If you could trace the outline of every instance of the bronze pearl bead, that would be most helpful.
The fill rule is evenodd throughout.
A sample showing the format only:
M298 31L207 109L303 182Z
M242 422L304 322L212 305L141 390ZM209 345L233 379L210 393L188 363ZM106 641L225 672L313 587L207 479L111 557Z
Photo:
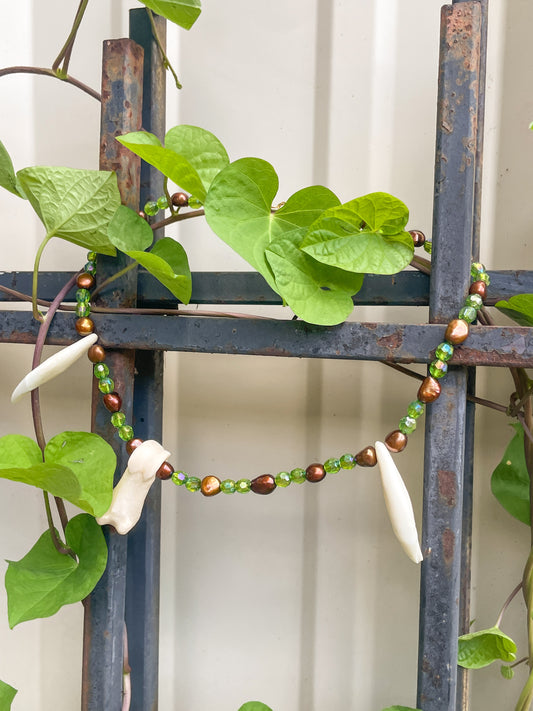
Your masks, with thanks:
M326 475L326 472L323 465L318 463L310 464L306 469L305 475L307 480L312 483L317 483L324 479Z
M355 457L356 463L360 466L367 467L371 467L375 466L377 462L377 458L374 446L368 446L357 453Z
M88 335L94 332L94 323L89 317L83 317L76 320L75 325L76 331L81 335Z
M476 294L481 297L483 301L486 299L487 289L487 284L482 281L476 281L471 284L469 291L470 294Z
M441 387L438 381L431 376L427 376L423 381L418 391L417 398L424 403L433 403L440 395L441 391Z
M417 247L423 246L426 240L425 236L421 231L417 230L411 230L409 233L411 236L413 240L414 246Z
M452 319L448 325L445 334L445 340L454 345L460 345L465 341L469 333L469 324L465 321L461 319Z
M395 430L390 432L385 439L385 444L391 452L396 453L403 451L407 445L408 441L407 435L403 433L399 430Z
M131 455L136 448L142 444L143 440L139 438L134 438L126 442L126 449L127 453Z
M88 289L88 290L92 289L95 283L94 276L86 272L81 272L83 273L79 274L76 281L78 288Z
M268 475L261 475L257 477L251 481L251 489L254 493L263 495L267 495L271 493L276 487L275 479L272 475L266 474Z
M104 349L101 345L95 344L89 348L88 353L88 357L91 362L95 364L104 362L106 354Z
M113 413L121 410L122 404L122 399L117 392L113 391L113 392L105 394L103 397L103 401L104 405L108 411Z
M172 205L176 207L184 207L188 205L189 198L187 194L183 192L177 192L172 195L171 198Z
M162 480L166 480L170 479L174 471L174 467L166 460L159 468L156 473L156 477Z
M201 492L204 496L209 497L214 496L220 493L220 486L221 482L217 477L212 475L208 475L203 478L201 482Z

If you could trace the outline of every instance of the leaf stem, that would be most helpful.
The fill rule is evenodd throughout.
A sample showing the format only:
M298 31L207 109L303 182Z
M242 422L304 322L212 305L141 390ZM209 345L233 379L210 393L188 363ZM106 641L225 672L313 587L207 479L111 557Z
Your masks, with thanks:
M160 40L154 20L152 11L146 6L146 11L148 15L150 22L154 39L159 49L162 56L163 65L167 69L172 73L177 89L182 89L182 85L179 80L177 75L169 60L165 50Z
M495 624L494 626L499 628L505 613L510 604L522 588L523 583L522 581L515 587L506 600L503 605L501 609Z
M92 291L91 296L91 300L93 300L95 296L110 284L121 277L134 269L139 264L135 261L134 261L112 275L101 283Z
M180 221L205 215L205 211L202 207L201 209L188 211L183 213L181 212L159 221L151 224L150 226L153 231L174 223Z
M533 700L533 668L530 672L527 682L523 688L517 704L514 711L528 711L530 707Z
M68 555L76 561L76 556L70 547L63 545L57 534L53 521L50 504L48 492L43 490L43 493L47 519L52 541L54 546L58 552L64 555Z
M44 318L37 308L37 294L39 270L40 260L45 247L51 238L47 235L40 245L37 251L34 264L32 283L32 309L33 317L38 321L43 322Z
M20 73L47 76L61 80L74 86L98 101L101 102L101 96L97 91L70 75L60 76L49 68L29 66L11 66L1 69L0 70L0 77Z
M89 0L80 0L80 2L71 30L64 44L52 65L52 70L57 76L59 66L62 60L64 60L63 65L60 71L62 75L66 75L67 73L70 57L77 33L86 10Z

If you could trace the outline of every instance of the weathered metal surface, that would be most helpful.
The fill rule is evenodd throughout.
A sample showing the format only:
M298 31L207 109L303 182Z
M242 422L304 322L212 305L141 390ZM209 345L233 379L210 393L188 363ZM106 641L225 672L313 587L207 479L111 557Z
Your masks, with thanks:
M465 368L451 367L440 398L428 409L426 426L422 547L424 555L421 578L420 631L417 706L425 711L455 711L457 692L457 641L459 633L462 549L465 433L467 373ZM430 293L430 322L447 323L460 309L468 284L472 252L475 173L476 164L481 16L479 3L463 2L442 8L438 98L432 266Z
M92 594L85 609L83 675L82 686L82 711L119 711L122 707L123 649L127 556L127 538L118 534L112 527L104 527L109 553L107 568ZM139 160L113 139L118 135L141 127L143 50L130 40L104 41L102 79L102 98L100 164L101 170L115 170L123 203L131 207L138 206L139 188ZM122 397L122 408L128 421L132 420L134 352L109 350L106 359L117 389ZM116 483L126 467L128 457L110 422L109 413L102 404L100 394L95 384L93 388L93 429L111 443L117 455ZM135 272L130 272L121 282L120 287L103 292L97 301L102 307L135 305L137 287ZM116 260L100 257L98 261L98 274L102 280L125 264L123 256Z

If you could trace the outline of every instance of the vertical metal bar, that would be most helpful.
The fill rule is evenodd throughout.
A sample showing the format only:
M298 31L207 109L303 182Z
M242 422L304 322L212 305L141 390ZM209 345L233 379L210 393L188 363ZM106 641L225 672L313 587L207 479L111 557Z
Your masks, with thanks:
M86 603L84 625L84 648L82 694L82 711L119 711L122 707L123 644L126 579L127 538L118 534L112 527L105 527L109 556L105 573ZM139 129L141 125L143 49L130 40L104 41L103 58L100 169L116 171L122 202L132 208L137 208L139 195L140 161L114 139L118 135ZM122 408L129 422L132 418L134 351L108 351L106 357L117 390L122 398ZM102 404L99 390L95 387L93 391L93 429L111 443L117 455L116 483L125 468L128 457L109 419L109 414ZM101 294L98 304L106 306L134 306L136 297L136 272L132 271ZM127 258L123 255L115 259L101 256L98 261L98 275L101 280L125 266ZM97 315L94 319L98 331Z
M159 613L160 577L161 481L156 480L149 493L140 521L128 536L128 551L126 605L126 621L128 632L132 690L131 711L155 711L158 707ZM160 51L153 37L151 25L146 10L141 8L130 11L130 37L144 48L143 128L163 139L165 130L165 72ZM163 352L138 351L136 355L135 368L134 426L136 436L145 439L162 440L163 376ZM163 177L157 170L144 163L141 168L140 204L160 197L164 192ZM166 21L158 16L153 16L161 44L166 45Z
M457 679L457 639L459 632L459 600L460 594L466 399L466 371L462 368L451 368L438 401L429 408L426 423L423 529L423 548L425 559L422 565L418 686L417 705L425 711L454 711L456 707ZM432 322L445 323L457 315L468 286L471 257L473 227L481 13L478 2L462 2L442 8L436 155L432 271L430 294L430 318Z

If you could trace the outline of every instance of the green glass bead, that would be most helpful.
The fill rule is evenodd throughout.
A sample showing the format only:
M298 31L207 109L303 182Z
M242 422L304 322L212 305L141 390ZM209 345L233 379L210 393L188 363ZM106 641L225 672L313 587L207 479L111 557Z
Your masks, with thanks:
M355 455L348 453L341 455L339 461L342 469L349 470L354 468L356 464Z
M186 483L189 477L188 476L185 472L181 471L174 471L171 478L174 484L178 486L181 486Z
M436 359L430 364L429 369L430 375L438 379L443 377L447 374L448 368L447 363L441 360Z
M202 207L203 204L202 204L200 200L193 196L190 196L188 202L188 206L193 209L197 209Z
M196 492L200 490L201 486L201 482L200 478L192 476L193 477L188 477L185 483L185 487L190 491L192 492Z
M466 297L464 306L472 307L478 310L483 306L483 300L479 294L471 294Z
M159 210L157 202L153 201L147 201L144 206L144 210L145 214L151 216L155 216Z
M96 272L96 263L93 261L88 261L84 266L83 271L92 275L93 277Z
M240 479L236 482L235 487L235 491L238 493L247 493L250 491L251 487L251 481L248 479Z
M90 294L89 290L82 288L81 288L76 291L76 301L79 303L86 302L90 300Z
M118 433L120 438L125 441L128 441L134 438L134 432L133 428L129 425L123 425L118 429Z
M432 253L432 242L427 240L426 239L423 246L425 251L430 254Z
M96 261L97 257L97 253L93 251L91 251L87 253L87 260L90 261Z
M109 367L104 363L96 363L93 368L94 376L100 380L104 378L108 378L109 374Z
M220 491L223 493L227 494L231 494L235 493L236 489L236 485L234 480L230 479L224 479L220 484Z
M435 354L436 359L443 361L449 361L453 355L454 351L454 347L450 343L446 342L443 342L438 345L436 349Z
M487 272L483 272L485 273L480 274L477 280L479 281L483 281L488 287L490 284L490 278Z
M473 262L475 263L472 263L470 272L473 279L476 281L480 280L480 275L487 272L486 271L484 265L478 262Z
M126 417L124 412L119 411L112 414L110 419L113 426L117 427L117 428L121 427L125 424L126 420Z
M277 486L284 488L289 486L291 482L290 473L288 472L284 471L278 473L275 477L275 481Z
M400 420L398 429L404 434L410 434L415 431L416 427L416 421L413 417L406 416Z
M106 377L99 380L98 385L99 390L104 394L108 394L114 391L114 381L110 378Z
M76 304L75 312L77 317L81 318L89 316L91 311L90 304L87 302L80 302Z
M168 201L166 197L167 196L161 196L157 201L157 206L160 210L164 210L168 208Z
M299 484L303 483L306 479L305 472L305 470L301 468L296 468L292 470L291 469L290 475L292 483L293 482Z
M415 419L421 417L424 413L425 408L423 402L417 400L410 403L408 407L408 416Z
M477 312L476 308L469 306L464 306L459 312L459 319L466 321L466 322L471 323L476 320L477 316Z
M336 473L340 471L341 465L339 459L333 458L329 458L331 459L326 460L324 464L324 468L327 473Z

